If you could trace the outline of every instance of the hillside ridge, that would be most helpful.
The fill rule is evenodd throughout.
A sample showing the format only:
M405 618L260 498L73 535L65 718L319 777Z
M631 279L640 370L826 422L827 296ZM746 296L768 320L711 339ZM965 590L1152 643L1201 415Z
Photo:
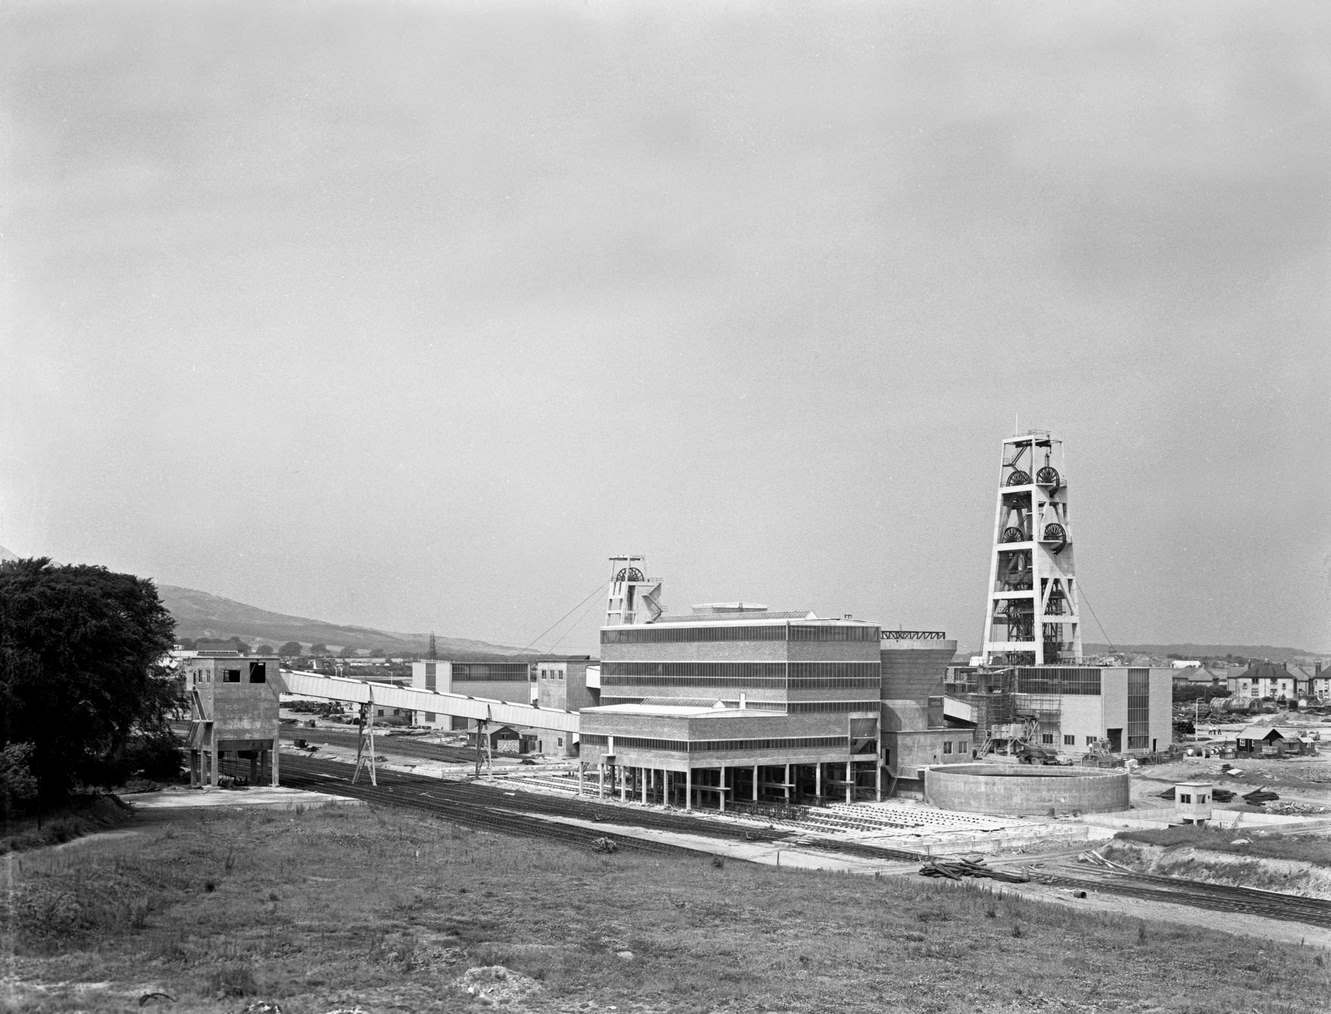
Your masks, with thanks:
M420 654L426 650L430 634L399 632L278 613L201 590L158 583L159 596L176 621L176 637L226 639L238 637L245 641L270 643L275 647L287 641L299 641L306 647L317 643L326 645L332 650L381 648L392 654ZM471 653L516 654L521 649L470 638L436 635L436 647L441 654Z

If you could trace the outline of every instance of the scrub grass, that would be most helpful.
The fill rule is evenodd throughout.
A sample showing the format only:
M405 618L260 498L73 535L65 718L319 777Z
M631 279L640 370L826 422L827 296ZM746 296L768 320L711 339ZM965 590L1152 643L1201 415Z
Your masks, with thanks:
M504 1009L514 1011L718 1012L1251 1011L1321 1010L1331 987L1323 948L1278 945L1122 917L1087 913L920 878L874 878L763 868L733 861L717 868L708 859L594 854L588 849L474 831L415 814L350 807L299 813L219 811L144 826L135 837L87 841L78 849L6 855L0 947L9 959L0 1010L53 1011L138 1011L141 996L163 991L174 1001L146 1000L151 1009L234 1014L256 999L279 1002L287 1014L361 1006L366 1012ZM477 966L504 966L488 996L470 994L457 980Z
M1282 835L1275 829L1220 829L1195 825L1182 825L1156 830L1119 832L1115 839L1166 848L1193 848L1254 858L1291 860L1309 863L1316 866L1331 867L1331 840L1317 835ZM1243 844L1233 844L1237 840Z
M10 852L31 850L54 844L61 844L85 835L114 828L131 819L131 809L116 796L102 793L92 793L73 797L59 809L44 814L16 817L0 825L0 856Z

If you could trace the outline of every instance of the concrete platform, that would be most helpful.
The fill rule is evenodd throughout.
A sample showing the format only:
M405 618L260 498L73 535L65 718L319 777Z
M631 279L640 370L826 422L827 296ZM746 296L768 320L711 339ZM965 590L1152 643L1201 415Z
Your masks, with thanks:
M299 808L317 808L327 806L364 806L362 800L284 787L253 787L242 789L224 789L207 787L199 789L172 788L150 793L125 794L120 797L137 811L238 807L259 807L288 810Z

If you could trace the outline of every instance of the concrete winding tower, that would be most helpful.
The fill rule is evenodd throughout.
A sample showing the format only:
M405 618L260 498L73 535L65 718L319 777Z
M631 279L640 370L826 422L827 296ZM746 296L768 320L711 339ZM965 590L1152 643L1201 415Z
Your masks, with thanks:
M640 566L646 561L643 556L619 556L609 558L612 566L607 602L606 625L653 623L664 611L660 601L662 586L661 580L646 577Z
M1062 442L1045 431L1033 430L1003 440L982 658L985 665L1035 665L1079 662L1082 653L1072 536L1068 508L1068 482L1063 467Z

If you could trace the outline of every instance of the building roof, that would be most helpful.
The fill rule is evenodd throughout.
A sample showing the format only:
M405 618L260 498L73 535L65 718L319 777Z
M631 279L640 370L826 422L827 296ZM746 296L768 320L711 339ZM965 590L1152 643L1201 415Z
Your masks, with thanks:
M1246 678L1288 678L1292 675L1288 670L1285 663L1279 663L1268 661L1251 662L1245 670L1239 676Z
M1221 677L1216 674L1205 665L1197 665L1173 671L1173 679L1183 682L1209 684L1220 681Z
M1240 740L1264 740L1270 738L1274 732L1276 738L1290 740L1298 740L1301 734L1299 729L1288 726L1263 725L1255 724L1247 727L1238 733L1236 738Z
M643 703L600 706L582 709L583 714L635 715L657 717L678 717L716 719L728 719L748 717L783 716L784 710L747 707L743 709L726 707L700 706L693 704L654 704Z
M699 609L689 614L664 615L653 621L654 625L669 623L687 623L724 621L748 625L756 622L816 619L816 614L811 611L794 611L746 610L742 612L731 610L717 610L711 611Z

